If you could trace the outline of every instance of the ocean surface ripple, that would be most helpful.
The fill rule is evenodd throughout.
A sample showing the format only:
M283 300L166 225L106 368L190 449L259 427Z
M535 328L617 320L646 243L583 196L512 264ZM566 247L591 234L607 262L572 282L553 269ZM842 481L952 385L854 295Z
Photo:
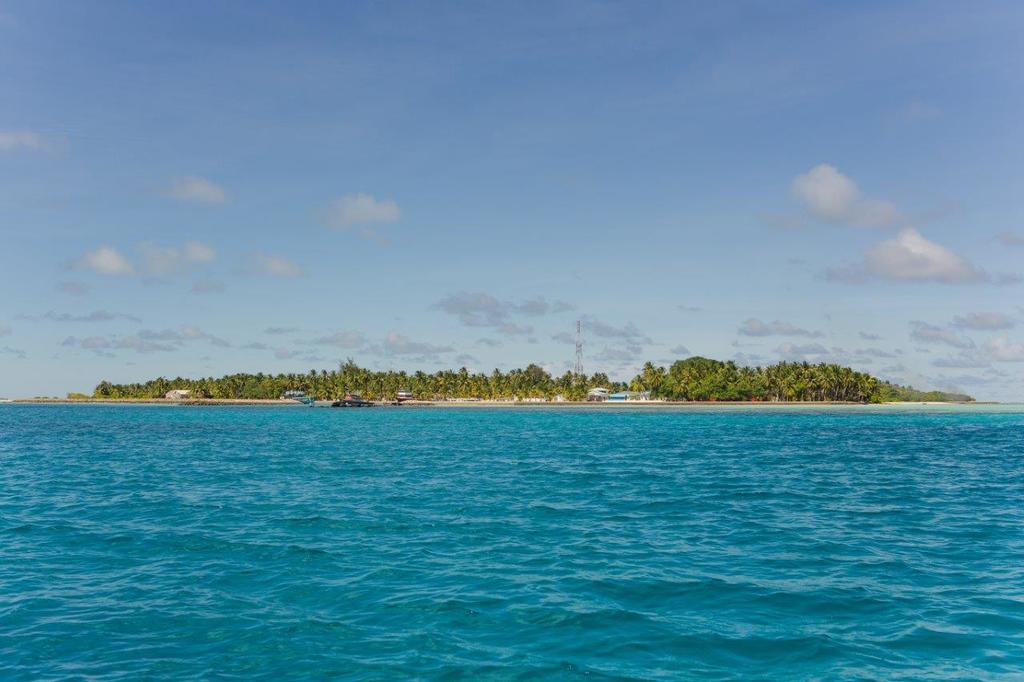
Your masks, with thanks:
M0 678L520 678L1006 678L1024 673L1024 411L998 408L689 409L685 410L188 408L182 407L0 405Z

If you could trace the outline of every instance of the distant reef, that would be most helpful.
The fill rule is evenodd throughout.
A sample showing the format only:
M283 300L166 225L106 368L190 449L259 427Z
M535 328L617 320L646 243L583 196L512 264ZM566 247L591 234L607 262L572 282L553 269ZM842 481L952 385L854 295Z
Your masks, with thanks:
M117 384L103 381L94 389L93 399L161 399L172 390L188 391L192 398L245 400L276 399L287 391L301 391L318 400L332 400L349 393L360 393L366 400L391 400L400 391L409 391L419 400L442 400L452 398L491 400L510 399L544 399L585 400L591 388L643 393L654 399L679 401L816 402L880 403L885 402L973 402L972 396L936 391L922 391L888 382L841 365L785 362L763 367L751 367L695 356L661 367L648 362L630 382L614 382L604 372L590 375L569 372L557 377L535 364L505 372L496 369L489 374L471 372L465 368L435 372L375 371L360 367L350 359L334 370L314 370L298 374L234 374L216 378L156 378L143 383Z

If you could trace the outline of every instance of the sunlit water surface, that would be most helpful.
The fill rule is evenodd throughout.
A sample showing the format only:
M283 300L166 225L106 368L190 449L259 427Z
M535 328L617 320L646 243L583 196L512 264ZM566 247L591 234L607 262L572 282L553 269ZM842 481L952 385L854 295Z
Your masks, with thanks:
M1024 672L1024 414L1018 408L591 409L329 409L2 405L0 409L0 677L470 677L800 678L1009 677Z

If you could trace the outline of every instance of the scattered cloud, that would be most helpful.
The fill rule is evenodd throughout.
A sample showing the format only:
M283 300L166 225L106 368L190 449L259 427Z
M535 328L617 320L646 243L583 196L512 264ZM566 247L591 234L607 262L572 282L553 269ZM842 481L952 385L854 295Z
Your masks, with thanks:
M988 342L985 348L986 352L991 359L997 362L1024 362L1024 343L1012 342L1004 335L995 338Z
M64 281L57 283L56 288L60 292L75 296L83 296L88 294L91 290L89 286L83 282L73 281Z
M304 275L305 271L296 263L288 259L283 257L265 254L255 254L250 260L250 272L256 274L260 274L278 277L299 277Z
M265 334L272 335L276 335L289 334L298 331L298 327L270 326L272 327L267 327L263 330Z
M898 354L890 351L874 347L851 350L850 356L861 362L866 362L874 359L887 358L896 358Z
M802 204L811 217L826 223L859 227L882 228L889 227L896 223L900 218L895 206L888 202L865 198L854 181L829 164L821 164L794 179L791 186L792 193Z
M75 262L74 267L78 269L88 269L100 274L110 276L130 276L135 274L135 267L120 252L111 247L102 246L92 251L88 251Z
M15 348L8 346L0 347L0 354L11 355L18 359L23 360L27 358L27 354L24 350Z
M124 320L138 323L142 320L134 315L122 313L115 313L104 310L96 310L85 314L59 313L53 311L49 311L40 317L44 319L57 322L109 322L119 320Z
M981 356L974 349L963 350L953 355L941 357L934 359L931 364L934 366L944 368L982 368L990 366L990 361L986 358Z
M212 262L216 257L216 252L210 247L197 241L188 241L181 247L162 247L147 243L143 243L140 247L143 258L144 268L147 274L158 277L166 276L182 272L193 266Z
M764 322L755 318L749 318L743 322L737 331L740 335L756 337L777 336L790 336L812 338L820 338L824 336L821 331L812 331L797 327L785 321L777 320L770 322Z
M132 350L139 353L166 352L176 351L188 343L196 341L205 341L214 346L225 348L232 346L229 342L193 326L183 326L177 329L152 330L144 329L133 335L125 336L114 335L81 337L71 336L65 338L61 344L62 346L94 351L99 354L109 356L111 350Z
M137 334L141 338L149 340L162 340L180 344L191 341L200 340L204 340L209 342L213 345L221 347L231 347L229 342L204 331L194 326L185 325L177 329L166 329L157 331L151 330L142 330Z
M951 329L945 328L919 321L911 321L910 326L910 338L916 342L931 344L942 344L959 349L970 349L975 347L974 341L959 334Z
M818 343L802 344L784 343L776 348L776 352L782 359L790 361L808 361L812 360L816 362L821 361L824 357L832 355L832 351Z
M909 282L935 282L947 284L958 284L982 282L991 279L988 275L975 267L963 258L945 247L925 239L918 231L912 228L905 228L894 238L881 242L866 252L862 264L846 268L833 269L825 273L828 279L853 283L862 282L874 279Z
M881 336L871 333L862 331L857 335L863 340L874 341L881 340Z
M167 192L170 197L186 202L212 204L220 204L227 201L227 195L223 187L213 182L198 176L185 176L174 181Z
M20 149L39 150L44 149L47 145L46 137L40 133L28 131L0 131L0 151L11 151Z
M532 326L519 324L514 317L535 317L564 312L572 309L571 305L562 301L549 302L543 296L519 302L501 300L487 293L463 291L449 295L436 303L432 307L458 318L463 325L471 327L488 327L493 328L506 335L529 334L533 332Z
M10 325L4 323L0 323L0 337L7 336L11 334L13 330Z
M960 316L956 316L952 322L952 326L958 328L982 331L1001 330L1006 330L1015 327L1015 321L1007 315L996 312L975 312Z
M102 355L110 356L109 350L133 350L139 353L164 352L176 351L179 347L172 344L143 339L137 336L119 337L113 337L93 336L81 338L73 336L69 336L64 339L60 346L67 347L75 347L96 352Z
M206 278L194 281L191 288L192 293L197 294L215 294L222 293L226 290L226 286L224 282L220 280Z
M690 350L686 346L682 345L678 345L668 350L669 352L676 356L690 356Z
M650 337L638 330L632 322L619 326L609 324L588 315L583 317L582 321L584 334L602 338L620 339L628 343L636 345L645 345L653 342Z
M704 308L697 306L692 306L679 304L676 308L682 312L690 313L703 312Z
M260 342L251 342L240 346L240 349L247 350L269 350L269 346L267 344Z
M448 345L437 345L425 342L416 341L391 330L383 341L382 350L385 355L418 356L425 359L434 358L441 354L453 352L454 348Z
M504 343L502 341L484 337L486 338L481 338L476 341L476 344L480 346L484 346L493 348L497 347L501 347Z
M998 234L997 237L998 241L1005 246L1014 247L1024 247L1024 236L1012 231L1005 231Z
M343 230L356 226L365 226L390 223L400 220L401 214L399 206L392 200L378 200L371 195L363 193L344 196L334 201L327 211L326 222L332 227Z
M309 351L294 350L283 347L274 350L274 354L275 358L283 360L297 360L312 363L324 362L326 358Z
M479 364L479 360L472 355L464 353L455 356L454 360L456 365L464 367L471 366Z

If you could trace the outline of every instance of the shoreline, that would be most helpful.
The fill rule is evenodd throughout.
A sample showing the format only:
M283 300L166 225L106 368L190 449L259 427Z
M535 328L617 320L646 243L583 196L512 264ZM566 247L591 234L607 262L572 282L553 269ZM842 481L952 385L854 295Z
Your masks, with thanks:
M375 402L374 407L441 408L584 408L600 409L619 408L740 407L780 408L785 407L893 406L998 405L1003 403L978 401L964 402L897 402L869 403L822 401L664 401L657 400L639 401L498 401L485 400L474 401L409 401L400 405L387 402ZM162 398L146 399L112 399L19 398L0 401L0 403L42 405L153 405L193 407L240 406L291 407L297 408L311 407L295 401L275 399L206 399L174 400ZM331 400L322 400L315 407L330 407Z

